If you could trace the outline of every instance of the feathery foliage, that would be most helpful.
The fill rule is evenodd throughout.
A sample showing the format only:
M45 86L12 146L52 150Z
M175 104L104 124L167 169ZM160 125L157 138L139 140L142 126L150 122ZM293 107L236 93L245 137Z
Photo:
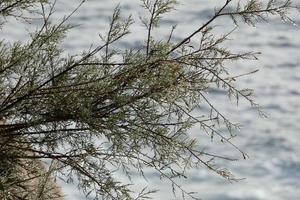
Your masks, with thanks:
M5 199L53 199L58 197L47 191L54 189L46 184L39 184L38 192L33 193L32 185L28 183L36 178L38 182L52 180L57 176L69 182L75 180L81 190L88 196L98 199L147 199L153 191L143 190L140 194L130 190L130 186L117 180L115 174L122 171L130 178L132 170L138 170L142 177L144 169L151 168L159 173L162 178L169 180L175 190L180 190L183 198L188 197L199 199L197 195L186 190L176 182L176 177L186 177L187 169L205 167L230 180L237 180L229 171L213 164L214 159L232 159L203 151L199 140L190 136L188 130L196 125L200 127L200 131L212 138L217 138L230 145L241 153L242 157L247 158L246 154L231 142L239 125L233 123L216 108L209 100L206 93L210 88L218 88L224 91L238 103L240 98L244 98L260 111L259 106L253 99L251 89L239 89L234 85L238 77L232 77L226 70L226 62L247 59L257 59L254 52L238 54L223 46L231 32L227 33L220 37L214 35L214 24L219 17L229 17L236 26L242 23L253 25L261 21L267 21L271 14L290 20L287 14L290 10L295 9L290 0L285 1L271 0L266 3L259 0L226 0L209 20L181 41L172 43L172 32L167 40L157 40L152 37L153 30L158 27L164 14L171 11L178 2L174 0L142 0L142 7L147 11L148 16L140 18L146 29L144 47L139 49L117 49L112 45L130 33L129 28L133 22L132 17L123 18L120 6L116 7L111 18L110 26L106 35L100 35L104 44L79 55L67 56L61 44L68 30L72 27L67 24L71 14L60 22L52 22L51 17L54 11L55 2L43 0L1 0L0 5L0 17L1 29L5 29L5 22L11 16L30 23L30 14L40 15L43 23L38 30L31 33L29 41L25 43L19 42L9 43L3 38L0 43L0 185L0 198ZM194 116L194 110L205 105L211 110ZM227 126L228 132L220 132L218 126ZM49 161L51 165L43 166L42 161ZM195 38L201 41L194 44Z

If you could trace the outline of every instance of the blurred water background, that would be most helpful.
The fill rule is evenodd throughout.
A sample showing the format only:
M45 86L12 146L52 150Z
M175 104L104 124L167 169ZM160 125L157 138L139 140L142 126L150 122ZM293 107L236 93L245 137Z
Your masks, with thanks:
M260 69L257 73L251 76L243 77L239 80L238 87L254 88L257 101L262 107L268 118L262 118L243 100L237 110L234 106L228 106L228 102L221 91L211 91L210 98L216 106L234 121L242 123L243 127L234 142L249 155L249 159L245 160L233 149L227 145L223 145L218 142L212 143L207 139L203 138L203 145L211 151L225 155L240 157L240 162L223 162L224 166L229 169L237 176L246 179L231 183L216 175L204 168L190 171L190 180L179 181L185 189L198 192L201 197L206 200L296 200L300 199L300 103L300 27L285 23L278 18L272 18L269 24L261 23L255 27L241 26L232 34L231 39L227 44L230 49L240 52L249 50L262 52L258 61L246 61L235 63L230 63L230 70L234 75ZM71 19L69 23L79 25L70 31L64 45L68 53L78 53L83 50L87 50L93 45L102 44L98 34L106 32L108 27L108 18L112 13L113 8L119 3L123 9L124 16L132 14L137 23L131 29L133 33L117 45L124 48L139 46L145 39L146 32L138 20L138 15L143 15L143 11L139 8L140 0L88 0ZM213 15L215 6L221 5L223 1L215 0L186 0L180 2L177 10L167 15L155 36L157 38L166 39L172 25L178 24L177 28L174 33L174 40L180 40L193 31ZM148 185L151 189L160 189L158 193L153 195L155 200L164 199L177 199L172 196L171 188L167 181L161 183L157 174L151 171L145 171L148 178L146 182L141 178L134 178L132 183L137 184L136 188ZM0 34L1 38L11 41L18 40L26 40L27 34L20 23L12 21ZM71 11L78 5L78 0L66 1L58 0L54 20L58 20ZM64 185L63 189L68 200L78 200L83 198L75 187ZM230 19L217 20L217 32L221 33L233 29ZM300 19L299 13L291 13L292 18L300 25ZM198 134L199 129L195 127L190 134ZM294 4L300 4L300 0L294 0Z

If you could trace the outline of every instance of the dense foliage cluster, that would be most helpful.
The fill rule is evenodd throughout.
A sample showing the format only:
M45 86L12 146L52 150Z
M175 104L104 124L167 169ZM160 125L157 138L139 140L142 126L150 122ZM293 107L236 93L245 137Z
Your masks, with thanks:
M142 0L142 6L149 15L140 19L146 29L144 46L133 49L116 49L114 44L130 33L129 28L133 21L131 17L123 18L120 7L115 8L107 34L100 36L104 44L79 55L66 55L61 45L67 31L72 27L67 24L70 17L76 10L60 22L51 21L55 6L55 2L43 0L0 0L0 31L5 29L6 21L13 17L27 23L31 20L30 15L39 16L43 24L35 31L30 33L30 40L25 43L18 41L10 43L1 37L0 46L0 199L54 199L59 197L52 192L58 188L52 185L56 175L70 183L75 179L80 188L86 195L98 199L145 199L152 191L131 191L129 186L116 179L115 173L122 171L130 177L132 170L137 170L142 176L144 168L152 168L171 183L175 190L182 192L182 197L199 198L194 193L190 193L176 183L176 177L186 177L186 171L191 168L205 167L230 180L236 180L230 172L213 164L212 159L230 159L219 155L214 155L200 149L201 143L195 138L190 137L188 130L197 124L203 133L231 145L246 158L245 154L231 142L236 125L230 122L209 100L206 93L210 88L218 88L225 91L238 102L239 98L244 98L259 110L259 106L252 99L252 89L239 89L234 85L236 78L229 75L226 69L226 62L242 59L256 59L256 53L235 53L224 47L223 43L232 32L226 33L222 36L214 35L214 22L221 17L229 17L236 26L242 23L253 25L260 21L266 21L270 15L276 15L286 20L290 20L287 15L290 10L295 8L289 0L284 2L272 0L266 3L259 0L225 0L223 6L216 9L213 17L181 41L173 42L173 31L168 39L155 40L151 33L159 25L163 14L172 10L178 2L174 0ZM194 110L205 105L211 110L198 116L193 115ZM218 126L227 126L228 133L219 132ZM48 162L47 166L41 162Z

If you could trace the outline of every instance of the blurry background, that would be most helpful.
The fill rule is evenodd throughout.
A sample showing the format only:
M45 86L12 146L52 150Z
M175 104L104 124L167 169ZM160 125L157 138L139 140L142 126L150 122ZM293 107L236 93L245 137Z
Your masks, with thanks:
M244 161L236 151L227 145L222 145L217 141L212 143L195 127L190 133L198 135L203 146L213 152L225 155L240 157L240 162L224 162L223 166L229 169L238 177L246 179L237 182L231 183L216 175L204 168L191 171L189 180L180 180L185 189L198 192L201 197L206 200L281 200L286 199L295 200L300 199L300 103L300 27L285 23L278 18L272 18L269 24L264 23L258 24L255 28L242 25L230 38L233 39L226 43L228 48L238 52L249 51L258 51L263 53L259 57L259 61L247 61L235 63L229 63L229 69L234 75L260 69L256 74L240 78L238 87L254 88L257 101L262 107L268 118L261 118L247 103L242 101L238 108L228 106L229 102L221 91L212 91L209 98L215 103L217 108L222 111L234 121L242 123L243 127L234 142L251 157ZM102 43L98 34L106 32L108 27L108 18L112 13L113 7L120 3L123 9L124 16L132 14L137 23L131 29L133 33L117 45L124 48L139 46L145 39L146 32L138 20L138 15L143 15L143 11L139 8L140 0L88 0L73 17L69 23L79 25L70 31L64 45L68 53L78 53L83 50L88 50L91 45L95 46ZM181 2L177 9L164 18L162 26L155 34L156 38L166 39L172 25L178 24L177 28L174 33L174 40L180 40L193 31L213 15L215 6L221 5L224 1L214 0L186 0ZM153 189L161 189L158 193L153 196L155 200L164 199L173 199L171 188L167 181L161 183L157 174L147 170L148 181L138 178L134 178L133 183L139 185L134 189L147 185ZM0 38L10 41L27 40L27 33L23 31L24 26L12 20L0 33ZM54 21L62 18L78 5L78 0L66 1L58 0ZM67 199L72 200L83 199L76 188L71 186L63 186ZM227 18L216 22L218 33L230 31L233 27ZM300 13L291 13L294 20L300 25ZM294 0L294 4L300 4L300 0Z

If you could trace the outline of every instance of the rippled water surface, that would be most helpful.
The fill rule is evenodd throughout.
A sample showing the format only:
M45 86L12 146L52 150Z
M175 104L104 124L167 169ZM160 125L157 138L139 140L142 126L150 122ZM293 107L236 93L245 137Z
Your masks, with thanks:
M228 43L228 47L237 51L253 50L263 52L258 62L243 62L231 64L231 70L234 75L256 69L260 71L252 76L240 78L239 87L255 88L256 98L269 117L265 119L261 118L247 104L242 102L239 109L228 107L221 93L212 91L211 98L220 109L234 121L238 121L243 124L243 128L234 142L249 155L249 159L223 164L239 177L247 178L236 183L231 183L204 169L191 171L191 180L183 182L185 188L198 192L200 196L207 200L281 200L285 199L294 200L300 199L300 108L300 28L283 22L278 19L272 19L270 24L260 24L255 28L242 26L231 36L232 40ZM69 36L64 45L69 52L75 53L101 43L98 34L107 30L108 16L112 13L112 9L120 1L112 0L88 0L70 20L71 24L81 24L70 32ZM174 39L184 38L188 34L194 30L212 15L214 6L223 1L214 1L184 0L176 11L168 15L156 36L164 38L173 24L178 24ZM139 26L138 15L144 14L139 7L139 0L122 0L121 4L125 15L132 13L138 24L132 27L133 34L118 45L125 47L138 46L145 38L145 30ZM149 175L148 183L144 183L142 179L137 178L132 181L139 185L148 184L150 188L161 189L153 198L158 199L172 199L170 187L167 182L161 183L155 173L150 171L145 175ZM22 40L26 39L25 33L18 25L13 23L0 35L10 40L18 39ZM56 15L57 19L65 15L76 7L78 1L66 1L58 0ZM215 153L221 152L227 155L236 155L235 151L227 146L207 144ZM66 186L64 190L68 200L82 199L73 187ZM218 32L234 28L228 24L229 19L219 21ZM292 14L293 18L300 24L299 14ZM300 4L299 0L294 3ZM196 128L191 131L197 132Z

